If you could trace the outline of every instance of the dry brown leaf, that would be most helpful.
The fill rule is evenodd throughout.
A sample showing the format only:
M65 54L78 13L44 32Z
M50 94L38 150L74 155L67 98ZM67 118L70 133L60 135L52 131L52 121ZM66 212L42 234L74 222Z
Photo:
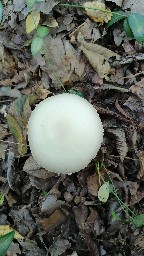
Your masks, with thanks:
M140 169L138 175L137 174L138 179L144 178L144 151L143 151L139 153L140 167Z
M144 100L144 79L143 77L140 81L133 85L129 88L130 91L138 96L143 100Z
M87 183L89 194L90 192L93 196L97 196L98 194L98 190L100 185L99 182L99 177L97 172L95 173L91 176L90 175L87 179Z
M78 42L82 45L78 48L80 48L86 56L88 60L96 72L98 73L99 77L104 78L108 80L108 76L106 76L110 73L111 69L110 65L108 61L111 57L116 57L116 59L119 59L120 57L119 55L108 49L97 44L89 43L87 43L81 33L79 33L77 37Z
M44 201L42 202L41 211L43 214L47 214L50 215L55 211L60 208L63 203L64 205L64 201L60 200L57 200L57 197L54 195L48 195Z
M59 209L57 210L48 218L44 218L40 220L40 224L42 225L44 231L49 232L61 224L66 221L67 218L66 217L63 212Z
M49 36L45 41L45 47L49 57L50 63L49 60L47 64L48 68L48 73L53 82L55 86L55 87L59 88L63 85L61 84L71 83L75 81L78 81L83 79L85 64L81 61L80 56L80 54L73 47L68 41L63 41L59 38L53 38Z
M75 207L73 207L74 214L75 216L75 220L80 230L84 230L85 228L85 222L88 216L88 207L83 204L80 205Z
M2 125L1 123L0 126L0 140L4 139L8 134L8 132Z
M87 39L91 39L92 37L92 33L94 29L95 26L94 26L93 22L92 22L87 18L84 23L83 23L79 26L71 33L70 33L69 37L70 36L72 42L76 42L75 41L79 32L81 32L82 36ZM100 34L99 32L99 37L97 38L100 38Z
M40 178L42 179L46 179L56 175L55 173L49 172L45 169L44 169L36 162L32 156L30 157L29 157L26 161L24 165L23 170L24 171L28 174L34 177Z
M134 244L135 246L140 248L144 250L144 236L140 236L135 240Z
M56 256L61 255L63 254L64 256L64 252L71 247L71 243L66 239L57 238L51 246L50 245L49 252L51 256Z
M101 23L106 22L106 23L111 19L112 15L111 10L108 8L107 8L105 4L98 1L95 1L91 2L85 2L83 5L85 9L86 13L93 21Z
M128 151L128 147L126 141L125 131L123 129L119 128L113 129L115 128L109 128L107 129L108 133L112 134L115 138L116 147L120 157L121 161L123 162L123 161L126 156Z

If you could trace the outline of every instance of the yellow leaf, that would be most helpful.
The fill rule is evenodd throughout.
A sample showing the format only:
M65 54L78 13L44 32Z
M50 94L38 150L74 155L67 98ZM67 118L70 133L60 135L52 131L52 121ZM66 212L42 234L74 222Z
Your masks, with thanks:
M91 2L85 2L83 5L85 9L86 13L93 21L101 23L106 22L106 23L111 19L112 15L111 10L103 3L95 1Z
M6 235L8 233L12 231L16 231L15 232L14 238L18 240L18 239L22 239L25 237L22 236L15 230L8 225L0 225L0 236Z
M35 28L36 29L39 23L40 19L40 13L39 11L36 15L33 10L27 17L26 20L26 32L28 33L32 32Z
M14 136L18 144L18 153L21 155L25 154L27 151L26 137L23 135L22 130L17 121L15 117L9 114L7 116L7 120L9 127L9 128L11 132Z

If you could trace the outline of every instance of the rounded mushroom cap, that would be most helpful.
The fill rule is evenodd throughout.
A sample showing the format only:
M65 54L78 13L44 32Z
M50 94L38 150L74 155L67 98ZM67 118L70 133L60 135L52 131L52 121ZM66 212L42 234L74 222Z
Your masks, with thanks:
M49 171L66 174L70 174L79 171L87 166L90 162L96 155L100 147L103 140L103 128L101 120L97 112L93 106L86 100L76 95L72 94L65 93L63 94L56 95L46 99L39 103L34 110L31 115L28 124L28 138L31 151L33 156L37 163Z

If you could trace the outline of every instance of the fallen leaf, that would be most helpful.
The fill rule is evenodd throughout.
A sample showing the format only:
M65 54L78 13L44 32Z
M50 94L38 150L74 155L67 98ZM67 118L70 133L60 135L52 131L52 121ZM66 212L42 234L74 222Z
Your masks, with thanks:
M29 99L31 99L27 96L22 96L10 104L10 106L7 117L7 121L11 132L15 138L18 144L18 152L20 155L24 155L27 151L27 143L26 139L27 135L27 123L29 119L31 113L31 109L29 103Z
M78 206L73 207L74 214L75 216L75 220L77 224L77 226L78 226L80 230L84 230L85 228L85 222L88 216L88 207L83 204Z
M29 256L38 256L38 255L42 256L46 256L46 251L42 249L40 249L36 242L33 240L26 239L24 242L24 240L20 240L19 243L21 247L22 254Z
M20 12L25 6L25 0L13 0L14 9L12 9L16 12Z
M44 218L40 220L40 224L42 225L44 231L49 232L50 232L61 224L66 221L67 218L66 217L63 212L59 209L57 210L48 218Z
M39 11L36 15L34 12L33 10L30 14L29 13L26 19L26 32L29 33L33 31L35 29L36 29L39 23L40 19L40 13Z
M0 126L0 140L4 139L8 134L8 132L2 125L1 123Z
M140 179L142 179L140 178L144 179L144 151L141 151L138 156L139 156L140 164L140 169L137 176L139 180Z
M92 22L87 18L84 23L83 23L79 26L69 35L71 39L71 42L75 42L78 34L80 31L82 35L85 39L92 39L93 42L100 38L101 36L98 28L95 28L94 23ZM96 33L96 29L97 31L97 36Z
M48 17L47 16L47 20L43 23L43 25L47 25L48 27L53 28L58 27L58 23L54 17L52 16Z
M12 231L16 231L15 232L14 238L18 240L21 239L25 238L18 233L18 232L8 225L0 225L0 236L6 235L8 233Z
M72 45L67 41L64 41L59 38L52 38L49 34L49 37L45 38L45 49L47 53L48 51L48 56L49 60L45 59L47 60L48 73L52 81L56 88L60 88L63 84L70 83L84 79L83 78L85 65L82 61L80 57L80 53L74 49Z
M98 1L95 1L91 2L85 2L83 5L83 6L85 9L86 13L90 18L96 22L102 23L105 22L107 23L111 18L112 16L111 10L109 8L108 9L104 3Z
M51 256L57 256L63 254L66 250L70 248L71 244L67 239L62 239L58 238L49 248L49 252Z
M34 159L32 156L30 157L26 160L24 165L23 170L24 171L29 175L31 175L31 176L43 179L46 179L56 175L55 173L49 172L41 167Z
M140 236L135 240L134 244L136 247L140 247L139 248L144 250L144 236Z
M64 201L60 200L59 201L55 195L48 195L44 201L42 203L41 208L41 212L44 214L49 214L49 215L51 214L59 208L60 208L61 205L64 204Z
M108 49L97 44L89 43L87 43L81 33L79 33L77 37L78 42L81 43L81 46L79 47L83 52L86 56L88 60L96 72L98 73L99 77L104 78L108 80L108 76L106 76L110 73L111 69L110 65L108 61L111 57L116 57L116 59L119 59L120 57L119 55Z
M16 89L12 89L9 87L1 87L0 90L0 96L5 96L15 98L19 98L21 95L20 91Z
M49 14L52 10L54 6L58 4L59 1L53 0L48 0L47 2L41 3L38 4L38 9L41 13L42 12L46 14Z
M140 81L132 85L129 89L133 94L135 94L143 100L144 100L144 79L143 77Z
M121 160L123 163L123 161L127 154L128 150L128 146L127 146L125 133L123 129L119 128L113 129L115 128L109 128L107 129L108 133L110 133L114 136L116 140L115 141L117 150L119 154Z
M97 172L87 178L87 183L89 194L90 192L93 196L97 196L98 194L98 190L100 185L99 184L99 177Z
M12 133L16 140L18 144L18 153L21 155L25 154L27 151L27 144L24 144L26 139L27 138L23 137L22 130L15 117L9 114L7 116L7 120L10 131Z
M98 193L98 199L102 202L104 203L107 202L107 201L109 197L110 189L109 180L108 182L104 182L104 184L99 188Z

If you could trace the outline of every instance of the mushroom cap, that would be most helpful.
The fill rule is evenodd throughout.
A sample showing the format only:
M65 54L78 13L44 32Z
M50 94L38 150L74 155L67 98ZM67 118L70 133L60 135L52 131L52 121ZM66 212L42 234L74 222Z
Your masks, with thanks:
M29 120L28 125L28 138L31 151L34 158L39 165L50 171L57 173L70 174L79 171L87 166L96 155L100 147L103 140L103 128L101 120L95 108L86 100L76 95L67 93L63 93L58 95L52 96L44 100L38 104L32 113Z

